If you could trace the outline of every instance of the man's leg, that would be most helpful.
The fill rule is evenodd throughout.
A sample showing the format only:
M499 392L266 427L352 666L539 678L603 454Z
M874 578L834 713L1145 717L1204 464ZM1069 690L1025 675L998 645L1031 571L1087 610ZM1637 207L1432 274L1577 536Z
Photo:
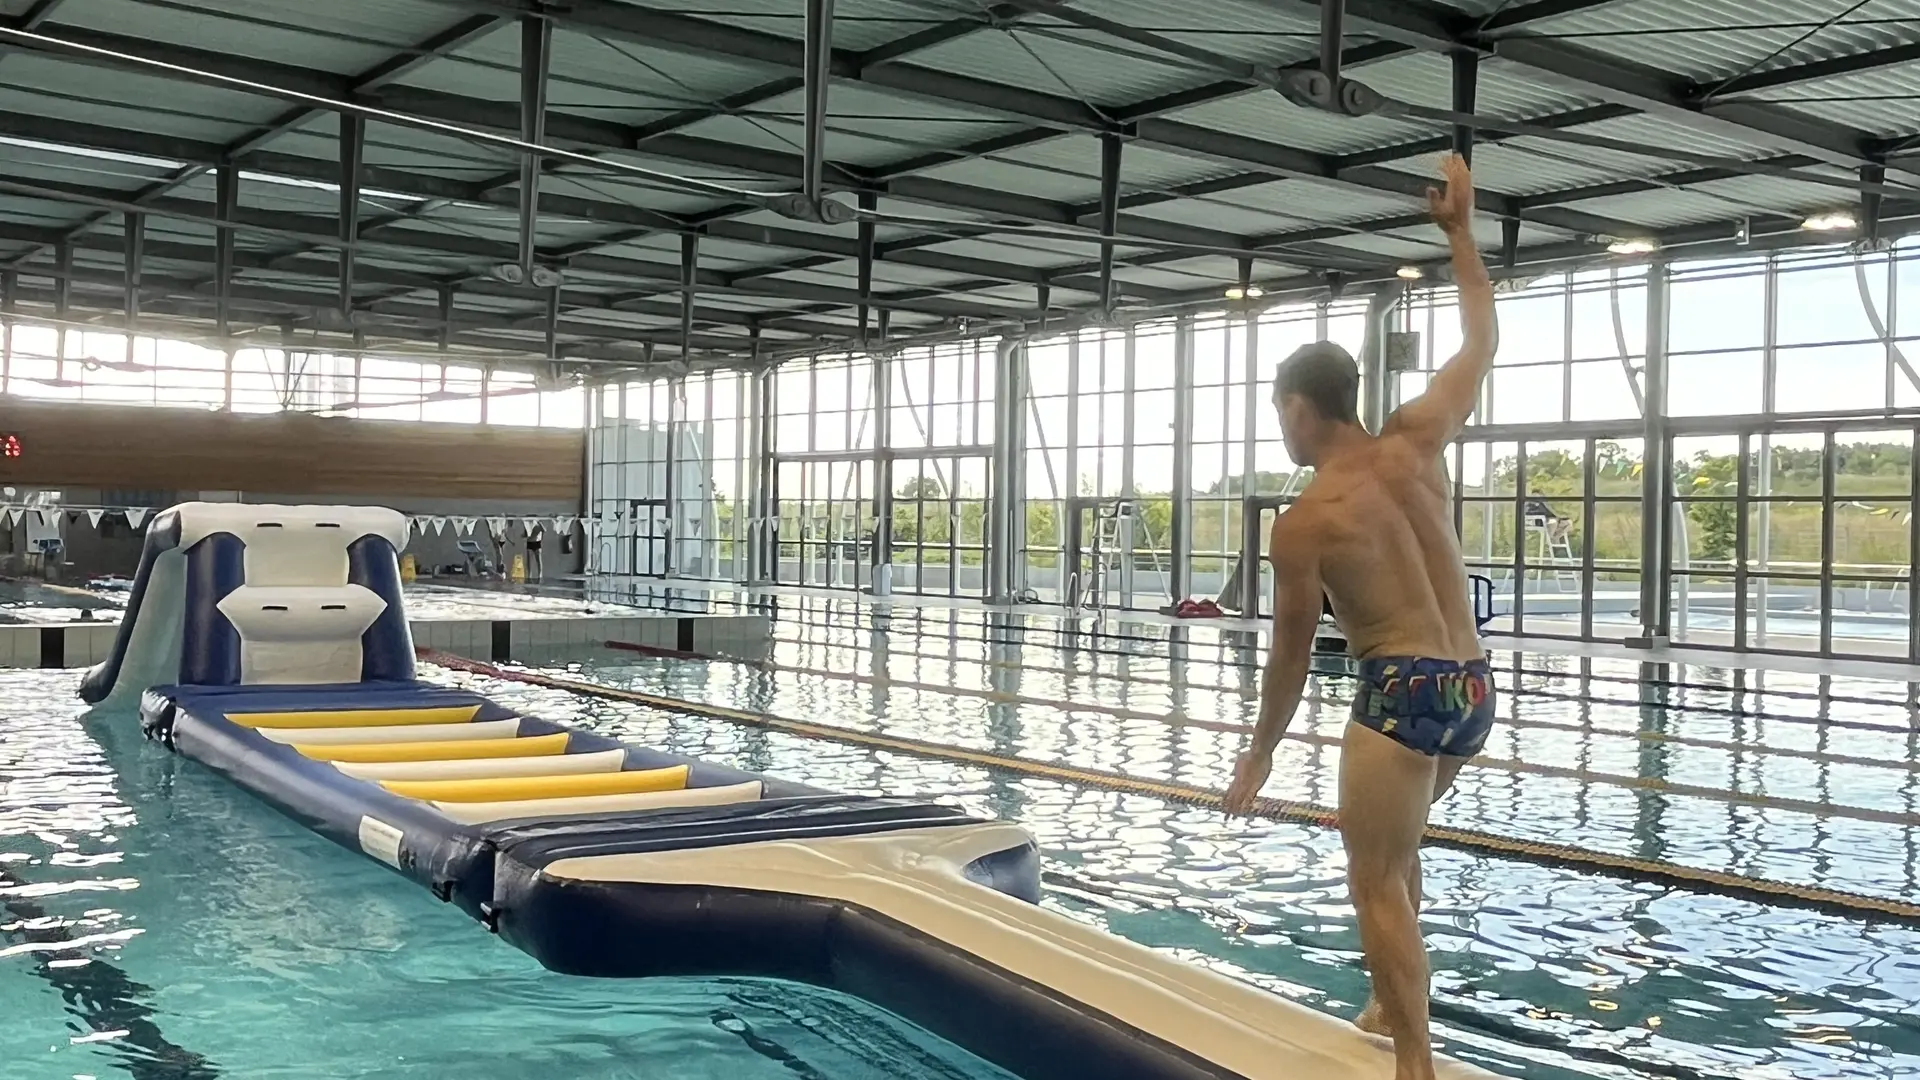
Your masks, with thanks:
M1360 724L1348 723L1342 750L1340 820L1348 857L1348 876L1378 1009L1374 1021L1394 1037L1398 1080L1426 1080L1433 1075L1428 1029L1428 964L1418 924L1418 849L1436 786L1436 762Z

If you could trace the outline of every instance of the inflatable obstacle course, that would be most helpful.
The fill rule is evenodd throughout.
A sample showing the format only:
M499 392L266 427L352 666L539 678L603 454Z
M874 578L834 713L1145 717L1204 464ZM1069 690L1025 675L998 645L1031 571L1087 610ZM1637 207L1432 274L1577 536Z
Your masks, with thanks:
M311 829L394 869L556 971L594 976L739 975L807 981L867 998L1029 1080L1262 1080L1301 1077L1347 1080L1391 1076L1391 1053L1347 1024L1039 907L1039 855L1025 830L912 798L841 794L633 745L505 708L477 694L417 682L399 580L406 519L389 509L188 503L155 517L111 654L84 678L81 694L93 702L138 699L141 727L153 740L223 775ZM1440 1069L1451 1080L1488 1075L1452 1061Z

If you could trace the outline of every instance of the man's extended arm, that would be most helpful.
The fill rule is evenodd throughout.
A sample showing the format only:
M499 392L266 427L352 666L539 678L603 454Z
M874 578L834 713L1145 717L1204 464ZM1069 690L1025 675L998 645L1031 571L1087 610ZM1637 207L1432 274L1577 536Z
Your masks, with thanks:
M1241 758L1225 804L1229 813L1246 813L1269 773L1271 758L1297 710L1304 688L1324 597L1318 554L1303 528L1287 528L1285 514L1275 528L1270 559L1275 569L1277 591L1272 649L1262 677L1260 711L1250 748Z
M1420 440L1435 451L1459 434L1478 401L1481 386L1490 369L1499 340L1491 280L1472 234L1473 193L1470 173L1458 157L1449 157L1443 166L1448 185L1444 193L1429 191L1432 214L1448 240L1462 326L1462 344L1458 352L1435 374L1423 395L1401 407L1390 421L1388 430Z

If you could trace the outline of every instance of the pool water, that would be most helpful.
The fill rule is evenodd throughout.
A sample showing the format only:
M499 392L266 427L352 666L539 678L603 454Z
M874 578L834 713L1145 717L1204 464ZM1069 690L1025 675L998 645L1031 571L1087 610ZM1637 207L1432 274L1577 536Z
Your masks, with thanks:
M215 776L140 741L129 716L82 716L71 672L0 672L0 1010L0 1057L23 1076L502 1077L1004 1077L988 1064L861 1003L800 986L745 980L592 981L550 974L414 886L282 818ZM1448 1052L1513 1077L1887 1078L1920 1075L1920 931L1436 848L1426 858L1437 1038ZM1915 831L1892 817L1915 812L1914 737L1903 686L1776 680L1766 690L1643 685L1637 666L1502 657L1540 674L1508 676L1496 759L1559 768L1561 773L1471 769L1440 815L1448 824L1886 895L1914 896ZM1023 822L1043 845L1050 907L1318 1008L1352 1016L1366 993L1338 836L1315 826L1223 821L1218 813L947 762L895 755L429 668L428 677L476 687L517 708L672 750L842 790L928 796ZM1197 631L1178 644L1179 662L1144 628L1065 643L1045 619L1028 619L1025 645L994 644L1018 634L976 612L892 618L882 631L851 602L783 606L772 667L645 660L612 651L584 659L575 676L830 723L1218 788L1240 736L1166 721L1169 716L1239 724L1252 718L1250 652L1232 636ZM1873 820L1724 802L1598 780L1645 774L1890 816ZM1289 740L1268 793L1331 803L1337 749ZM1337 732L1346 688L1328 679L1295 732Z
M26 1077L130 1076L140 1080L243 1078L688 1078L692 1080L1010 1080L1007 1074L898 1018L845 996L801 985L746 979L593 980L552 974L403 879L277 815L212 773L141 741L130 715L81 718L70 673L0 672L0 1017L0 1075Z

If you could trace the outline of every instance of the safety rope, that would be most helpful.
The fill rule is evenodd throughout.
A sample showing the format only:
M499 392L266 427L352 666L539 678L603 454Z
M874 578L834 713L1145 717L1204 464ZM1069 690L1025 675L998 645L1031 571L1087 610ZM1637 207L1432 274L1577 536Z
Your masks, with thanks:
M1004 771L1094 789L1159 798L1171 802L1223 811L1223 793L1182 784L1007 756L892 735L862 731L656 695L524 671L516 671L423 648L421 658L447 669L577 694L736 723L792 735ZM1664 886L1704 890L1758 902L1800 907L1854 917L1920 924L1920 904L1838 890L1792 884L1561 845L1502 837L1468 829L1428 825L1426 839L1436 844L1481 855L1512 858L1557 867L1586 867ZM1331 808L1261 796L1248 816L1321 825L1337 825L1337 815Z

